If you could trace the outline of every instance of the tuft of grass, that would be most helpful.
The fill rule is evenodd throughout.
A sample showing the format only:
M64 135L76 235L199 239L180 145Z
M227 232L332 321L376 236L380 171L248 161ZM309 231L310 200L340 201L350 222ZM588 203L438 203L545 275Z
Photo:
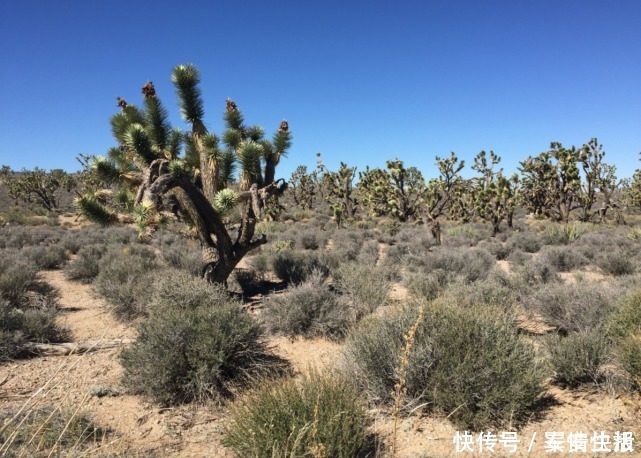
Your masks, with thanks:
M45 406L35 409L31 409L15 419L10 423L6 423L15 416L16 412L9 410L0 410L0 424L6 424L7 428L0 431L0 451L5 456L27 456L34 457L57 456L78 456L90 446L102 443L111 433L110 431L100 428L85 414L76 412L70 409Z
M344 379L334 375L323 375L312 371L298 379L277 380L266 384L237 401L231 408L231 419L225 430L223 444L233 449L238 455L265 458L297 456L330 457L343 458L361 456L370 446L367 430L369 423L364 402L358 392Z

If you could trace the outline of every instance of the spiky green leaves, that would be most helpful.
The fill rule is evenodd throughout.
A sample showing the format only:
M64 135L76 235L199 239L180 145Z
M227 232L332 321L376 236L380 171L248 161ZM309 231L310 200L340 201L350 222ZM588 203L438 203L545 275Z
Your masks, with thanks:
M290 147L292 142L292 135L290 131L286 130L278 130L274 135L273 140L273 144L276 151L281 155L285 156L287 151Z
M112 116L110 121L112 133L119 143L125 143L125 135L130 125L135 124L145 124L146 120L144 115L135 105L127 105L122 111Z
M148 200L143 200L140 204L135 206L133 210L133 218L136 225L140 233L144 233L148 227L156 222L156 213L155 208L152 202Z
M192 123L201 123L204 116L204 106L199 85L200 81L200 76L196 67L192 64L176 66L173 70L171 81L175 86L182 117L186 121Z
M107 226L118 221L116 214L100 203L93 195L85 195L75 199L75 204L77 212L90 221L91 221L102 226Z
M227 213L235 207L237 199L237 194L233 190L229 189L223 189L216 194L215 198L214 207L217 212L221 214Z
M95 174L105 185L110 185L116 182L120 179L121 175L120 170L111 162L107 160L101 156L95 156L90 164L90 168L91 172Z
M226 129L223 134L223 143L228 147L232 149L237 149L240 145L243 140L243 135L239 130L233 129Z
M152 142L150 136L142 125L138 124L132 124L128 129L124 137L124 143L129 150L133 152L136 156L146 164L149 164L158 157L152 148Z
M262 144L251 141L241 142L238 151L238 157L242 172L253 180L257 180L261 174L261 159L263 152Z
M187 168L187 164L182 160L177 159L170 161L168 167L171 174L178 178L182 178L188 176Z
M215 160L219 160L221 154L219 148L219 138L215 134L209 133L202 137L202 141L205 155L209 158Z
M145 114L148 127L149 136L153 143L159 151L163 151L167 148L171 127L168 121L168 111L162 104L159 98L154 96L146 98L144 102L146 107L146 111Z

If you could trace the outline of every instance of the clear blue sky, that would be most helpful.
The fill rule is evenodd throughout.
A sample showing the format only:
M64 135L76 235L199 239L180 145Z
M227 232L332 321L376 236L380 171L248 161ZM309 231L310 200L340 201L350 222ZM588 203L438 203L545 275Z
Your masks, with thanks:
M620 176L630 176L637 167L641 143L641 0L528 1L522 0L490 1L292 1L53 1L3 0L0 4L0 96L0 162L16 169L34 167L76 169L76 154L102 154L113 144L107 119L117 111L115 97L120 96L135 104L141 101L140 87L150 79L171 111L173 123L183 128L169 79L173 65L192 62L200 68L209 129L220 134L225 98L234 98L249 123L263 125L270 135L286 117L294 136L294 144L278 173L286 178L299 163L314 167L318 151L332 169L342 160L359 167L384 165L385 160L397 157L420 168L426 176L434 175L434 156L455 152L470 163L477 151L492 149L502 156L506 170L514 170L520 160L549 148L550 140L579 146L595 135L604 145L609 161L617 164Z

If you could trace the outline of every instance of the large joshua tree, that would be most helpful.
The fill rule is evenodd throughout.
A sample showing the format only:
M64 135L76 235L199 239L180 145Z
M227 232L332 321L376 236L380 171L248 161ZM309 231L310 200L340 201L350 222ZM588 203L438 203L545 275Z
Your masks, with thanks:
M264 138L264 130L259 126L247 126L239 109L232 100L227 100L224 115L226 127L221 139L206 129L204 121L205 111L200 89L200 77L197 68L191 64L174 67L172 76L182 116L191 129L184 133L170 125L167 119L168 112L159 99L152 83L143 85L144 108L139 108L118 97L119 112L111 118L111 128L119 146L109 151L107 158L93 157L89 162L91 172L104 185L103 189L90 189L77 199L77 209L87 218L103 225L119 222L135 223L143 237L149 237L160 224L170 219L186 223L200 242L203 256L202 274L209 282L224 283L238 262L251 250L266 242L265 236L255 238L255 227L267 203L281 195L286 186L285 180L275 180L275 168L292 143L287 121L282 121L271 141ZM224 221L224 214L238 207L241 212L240 224L232 230ZM239 166L239 179L235 184L235 170Z

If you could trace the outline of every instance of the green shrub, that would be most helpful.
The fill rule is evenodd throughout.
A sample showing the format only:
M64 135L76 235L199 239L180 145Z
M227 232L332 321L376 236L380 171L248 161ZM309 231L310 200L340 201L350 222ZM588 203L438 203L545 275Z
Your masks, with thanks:
M77 257L65 266L64 272L67 279L79 281L83 283L91 283L95 277L99 274L99 263L101 258L107 251L107 246L103 244L91 244L83 247L77 252Z
M613 312L607 318L607 322L606 327L608 335L614 339L619 340L631 334L641 334L641 289L637 289L624 296L616 302Z
M596 257L596 265L603 270L606 274L610 274L616 276L629 275L634 273L637 269L637 264L631 257L627 251L616 249L618 250L608 251L602 253Z
M329 274L329 267L324 258L315 253L305 252L301 252L290 250L284 250L277 253L273 260L273 269L277 276L288 283L297 284L304 281L314 272L322 272L325 276Z
M304 376L299 380L291 379L269 383L238 401L231 409L231 420L226 429L226 436L222 443L230 447L240 456L262 457L267 458L297 456L355 457L363 455L369 445L367 429L369 423L363 400L349 383L335 376L313 373Z
M406 277L406 285L409 292L412 296L418 299L422 298L430 300L434 299L440 295L450 283L456 280L455 276L441 268L437 268L427 272L409 273Z
M348 337L345 350L346 366L359 384L376 398L389 402L402 367L406 373L404 389L410 405L425 404L428 408L447 415L459 426L476 430L496 426L521 423L535 407L542 389L543 373L531 345L518 334L509 317L494 310L483 314L479 309L473 310L443 305L425 307L422 319L417 321L419 310L407 308L364 320L359 328ZM406 363L401 362L407 331L417 323L417 327Z
M10 302L15 303L23 302L27 293L37 288L39 284L38 275L38 268L33 262L26 259L21 253L14 250L3 250L0 254L0 299L4 298Z
M67 253L64 247L58 243L46 246L34 246L23 248L20 252L30 260L40 269L55 269L61 267L68 259Z
M518 233L510 239L509 243L513 249L519 249L524 252L529 253L534 253L538 252L541 248L543 244L541 240L537 235L531 232L521 232L523 233Z
M251 269L236 268L233 272L231 278L238 286L245 297L250 297L260 293L263 291L263 282L259 273ZM231 285L229 289L233 289Z
M174 292L174 296L150 307L150 317L138 325L138 339L121 354L121 363L124 369L123 383L132 393L141 395L159 404L170 405L209 399L221 400L234 394L237 388L246 386L256 377L281 371L284 365L267 350L259 325L235 303L220 304L218 300L207 303L206 291L212 291L206 283L195 279L190 285L198 288L194 294L187 286L182 290L189 297L182 297L183 293ZM202 285L197 285L194 281L200 281Z
M632 383L632 389L641 390L641 338L631 335L619 343L618 350L618 358L623 368L630 376Z
M93 283L94 289L113 306L113 310L117 317L124 320L129 320L145 314L145 307L147 302L148 284L153 279L146 274L157 268L156 256L150 248L132 245L121 247L115 247L109 250L102 258L99 263L99 272Z
M559 272L568 272L583 267L589 263L589 260L581 253L572 246L544 246L541 252L541 257L556 268Z
M194 276L200 276L203 268L203 263L201 250L198 246L181 241L162 248L162 258L169 267L183 270Z
M389 269L353 263L346 263L333 270L336 289L351 299L358 319L372 312L379 307L386 305L391 284L390 279L390 273Z
M588 283L566 284L558 284L550 284L542 286L521 298L526 309L541 314L548 323L565 333L583 331L602 328L608 315L614 308L613 291L601 284Z
M5 454L10 457L26 456L33 457L60 456L78 456L91 445L98 445L111 435L110 431L98 428L86 414L77 412L73 409L46 406L20 413L7 409L0 411L0 424L6 424L7 428L0 431L0 444L6 445ZM10 424L9 421L18 414Z
M607 360L610 343L609 339L600 331L585 331L570 334L566 337L554 336L547 340L547 347L550 354L550 361L555 373L555 382L562 386L575 387L588 383L598 383L602 378L602 373L598 370Z
M293 336L339 338L343 336L354 318L354 310L338 295L329 290L320 274L313 274L306 281L291 288L283 294L270 297L265 301L264 318L267 328L272 332Z

